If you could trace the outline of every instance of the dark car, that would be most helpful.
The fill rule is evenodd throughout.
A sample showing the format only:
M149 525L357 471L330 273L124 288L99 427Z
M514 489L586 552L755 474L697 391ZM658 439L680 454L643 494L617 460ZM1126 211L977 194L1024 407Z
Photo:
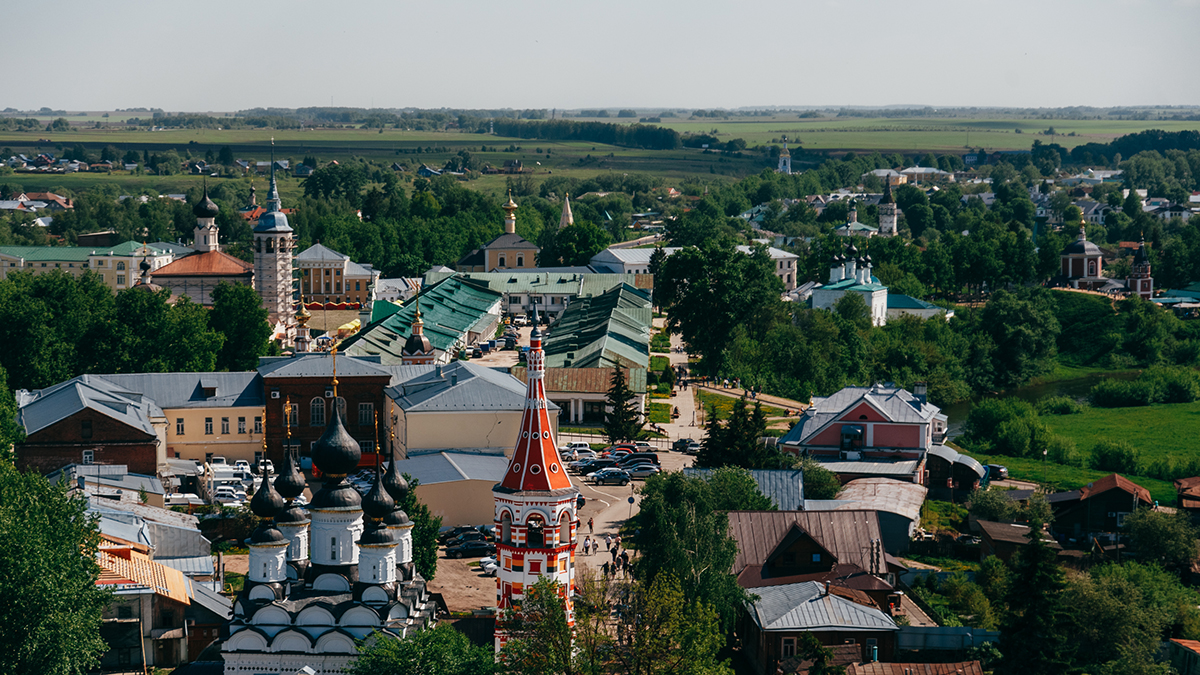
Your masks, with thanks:
M672 443L671 449L676 452L685 452L689 445L695 442L692 438L681 438Z
M444 543L466 532L474 531L476 528L472 526L458 526L445 529L439 533L438 538L439 542Z
M617 461L617 466L621 468L638 464L648 463L656 465L660 464L657 453L645 452L638 452L623 457Z
M496 549L494 545L482 540L477 540L473 541L467 541L458 545L447 548L447 557L454 559L466 557L481 557L488 554L494 553Z
M631 477L626 471L615 468L607 468L587 475L595 484L600 485L609 484L626 485L631 481Z
M484 533L474 529L470 531L464 532L446 542L448 548L454 547L470 541L486 541L487 537Z
M989 464L988 466L989 475L991 480L1008 480L1009 474L1007 467L995 464Z
M586 475L604 468L615 466L616 461L612 459L596 459L571 465L571 470L582 475Z

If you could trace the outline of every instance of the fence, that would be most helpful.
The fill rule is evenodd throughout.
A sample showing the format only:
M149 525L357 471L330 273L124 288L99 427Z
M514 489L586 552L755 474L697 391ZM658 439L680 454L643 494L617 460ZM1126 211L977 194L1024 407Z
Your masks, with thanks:
M560 431L557 436L557 440L560 445L570 442L585 442L591 444L597 444L610 445L607 436L600 434L588 434L573 432ZM649 438L639 442L646 442L657 450L670 451L672 442L670 438Z
M969 649L990 642L998 642L1001 632L965 627L922 627L902 626L897 635L897 649L902 650L944 650L955 651Z

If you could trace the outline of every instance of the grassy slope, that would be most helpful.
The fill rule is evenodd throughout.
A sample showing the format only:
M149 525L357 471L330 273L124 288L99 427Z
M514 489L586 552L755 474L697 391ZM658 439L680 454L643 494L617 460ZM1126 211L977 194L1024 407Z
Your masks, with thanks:
M1047 415L1040 418L1056 432L1075 441L1081 452L1088 454L1097 442L1103 440L1126 441L1141 451L1144 460L1150 461L1164 457L1171 457L1177 460L1200 457L1200 446L1195 442L1200 435L1200 402L1185 404L1174 404L1114 409L1088 408L1082 413L1071 415Z

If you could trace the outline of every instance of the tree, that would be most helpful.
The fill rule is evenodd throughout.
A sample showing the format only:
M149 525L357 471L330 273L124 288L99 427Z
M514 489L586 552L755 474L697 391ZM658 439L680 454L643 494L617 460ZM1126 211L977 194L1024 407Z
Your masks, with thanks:
M725 643L717 627L716 612L700 601L687 601L676 577L669 572L657 576L650 584L634 583L628 590L616 623L615 657L621 672L631 675L733 675L728 662L718 661L718 653Z
M437 538L442 522L441 516L433 516L428 506L417 500L416 489L420 481L405 472L404 477L408 484L409 489L399 506L408 516L413 525L413 545L412 560L417 571L428 581L432 581L435 577L437 569L439 544Z
M17 406L14 394L7 384L7 373L0 367L0 463L14 461L14 445L24 440L25 435L24 429L17 421Z
M1006 496L1006 491L995 488L990 488L982 490L976 490L971 495L968 507L971 514L982 520L995 521L1006 521L1015 519L1018 511L1018 505Z
M210 329L225 335L225 341L217 357L217 369L233 371L247 371L257 368L258 357L265 355L272 330L268 320L268 312L262 305L262 300L251 286L222 282L212 293L213 305L209 318Z
M802 457L794 465L803 471L804 498L808 499L825 500L834 499L842 487L837 475L822 466L820 462L810 457Z
M766 420L760 402L755 402L753 413L748 411L745 396L734 401L729 419L722 425L718 422L715 407L710 411L707 422L704 450L697 462L699 466L710 467L730 466L748 469L764 469L779 468L785 463L782 454L760 442L766 433Z
M217 163L224 166L232 166L235 160L231 146L225 145L220 148L217 157Z
M498 671L493 651L487 647L473 645L466 635L447 623L440 623L435 627L410 632L401 639L379 633L367 638L359 648L359 657L346 668L349 675L490 675Z
M628 386L624 372L620 367L614 367L607 399L604 421L605 432L611 443L634 440L641 431L644 421L634 402L634 393Z
M1006 597L1008 610L1001 624L1001 650L1003 657L1000 673L1039 675L1055 675L1067 671L1072 660L1071 624L1064 596L1064 573L1057 563L1055 554L1042 539L1045 535L1040 522L1030 522L1029 542L1013 559L1008 593Z
M103 610L111 602L111 594L96 585L101 571L96 559L100 537L95 521L88 517L86 500L68 495L64 486L51 484L35 473L20 473L11 462L0 460L0 535L5 542L0 555L0 643L0 672L57 675L80 675L99 665L99 658L107 648L99 634Z
M523 599L518 609L507 610L503 617L498 618L509 637L501 653L501 660L515 672L524 675L572 675L581 672L579 661L574 649L572 629L567 620L563 590L553 578L542 575L535 584L525 586Z
M1198 532L1184 512L1168 513L1143 507L1126 517L1125 522L1133 548L1137 551L1141 560L1157 562L1166 569L1180 574L1187 570L1200 553L1197 543Z
M833 650L823 646L812 633L808 632L802 634L797 646L796 656L802 660L813 663L807 671L808 675L845 675L845 666L832 665L833 655Z

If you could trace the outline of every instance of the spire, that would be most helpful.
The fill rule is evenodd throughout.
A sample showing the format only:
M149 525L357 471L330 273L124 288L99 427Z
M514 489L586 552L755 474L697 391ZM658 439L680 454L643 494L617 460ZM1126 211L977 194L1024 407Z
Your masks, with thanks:
M508 201L501 207L506 213L504 224L504 232L507 234L515 234L515 213L519 206L512 200L511 190L508 191Z
M574 221L569 199L569 193L567 193L564 199L562 213L559 225L560 230L561 229L574 224Z
M512 492L523 491L547 491L573 488L559 459L547 406L544 381L544 357L535 306L533 312L534 329L530 336L530 351L527 358L527 393L521 428L510 464L498 489Z
M891 182L886 176L884 179L884 191L881 199L880 204L893 204L895 203L891 188Z
M277 183L275 173L274 141L272 137L271 144L270 186L268 202L269 204L269 211L273 212L277 212L281 211L281 201L278 192Z

